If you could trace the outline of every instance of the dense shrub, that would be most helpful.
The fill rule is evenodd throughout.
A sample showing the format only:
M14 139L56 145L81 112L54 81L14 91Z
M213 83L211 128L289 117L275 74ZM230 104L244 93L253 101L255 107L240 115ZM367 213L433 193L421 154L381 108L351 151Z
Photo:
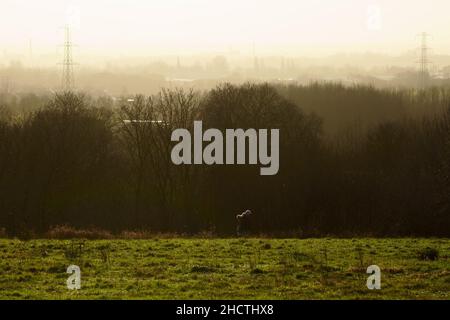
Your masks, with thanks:
M78 229L65 225L55 226L50 228L48 232L46 233L46 237L53 239L109 239L113 238L112 234L108 231L96 228Z

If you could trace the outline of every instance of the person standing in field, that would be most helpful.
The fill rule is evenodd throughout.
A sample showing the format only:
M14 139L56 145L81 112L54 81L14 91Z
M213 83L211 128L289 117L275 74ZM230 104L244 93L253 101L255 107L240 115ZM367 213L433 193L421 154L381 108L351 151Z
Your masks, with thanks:
M242 213L237 215L236 218L237 222L236 229L237 236L243 236L249 234L251 230L251 224L252 216L253 214L251 210L247 210Z

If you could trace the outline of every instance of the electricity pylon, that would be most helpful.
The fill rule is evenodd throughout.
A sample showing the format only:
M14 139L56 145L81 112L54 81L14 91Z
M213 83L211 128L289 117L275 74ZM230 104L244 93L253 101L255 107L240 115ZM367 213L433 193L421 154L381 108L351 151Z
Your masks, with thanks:
M67 24L64 28L64 43L63 45L64 49L62 66L61 89L66 92L74 90L75 86L74 74L73 67L75 65L73 61L72 51L73 45L71 37L71 32L70 28Z
M420 55L419 62L418 60L420 70L419 71L419 84L421 88L425 88L426 87L428 83L429 75L428 65L431 63L428 58L428 53L430 49L429 48L427 44L427 41L430 35L425 32L423 32L417 36L421 36L421 45L419 49L420 51Z

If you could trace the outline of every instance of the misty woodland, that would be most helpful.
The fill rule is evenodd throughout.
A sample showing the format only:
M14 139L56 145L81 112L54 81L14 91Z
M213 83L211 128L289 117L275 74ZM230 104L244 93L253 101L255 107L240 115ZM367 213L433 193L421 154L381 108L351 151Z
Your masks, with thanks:
M262 234L303 236L406 235L429 236L450 236L450 90L439 88L420 90L383 90L365 86L346 87L338 84L282 85L256 84L233 85L223 84L211 90L202 92L177 89L163 90L158 94L114 101L107 97L95 97L67 92L51 96L26 94L0 95L0 228L9 235L43 234L54 226L65 225L77 228L97 228L117 232L125 230L142 230L188 234L210 231L222 236L235 233L236 214L250 208L256 217L254 231ZM175 165L170 158L176 142L170 140L173 130L184 128L194 137L194 121L202 121L203 129L215 128L223 132L229 128L279 129L279 169L276 175L260 175L260 165Z

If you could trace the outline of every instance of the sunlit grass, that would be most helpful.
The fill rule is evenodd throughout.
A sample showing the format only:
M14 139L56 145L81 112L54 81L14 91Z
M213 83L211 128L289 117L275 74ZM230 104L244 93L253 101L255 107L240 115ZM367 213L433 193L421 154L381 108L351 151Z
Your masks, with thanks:
M438 239L322 239L290 240L276 239L154 239L150 240L110 240L88 241L36 240L24 242L16 240L0 240L0 299L242 299L450 299L450 240ZM366 268L373 264L380 266L382 273L382 289L377 291L368 290L366 286ZM66 270L71 263L81 267L82 289L78 291L69 291L66 286L67 275ZM433 248L439 251L439 258L435 260L422 260L419 253L426 248Z

